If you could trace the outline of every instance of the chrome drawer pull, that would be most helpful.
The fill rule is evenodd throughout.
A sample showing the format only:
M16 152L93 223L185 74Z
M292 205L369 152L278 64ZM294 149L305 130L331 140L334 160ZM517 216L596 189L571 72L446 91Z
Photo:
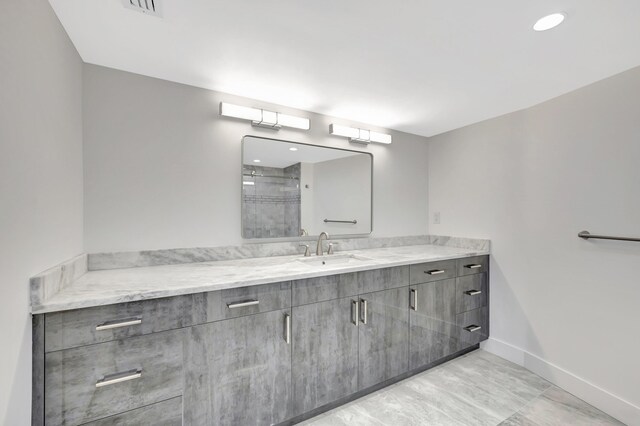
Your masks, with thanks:
M233 309L238 308L256 305L260 304L258 300L248 300L248 301L233 303L227 304L228 309Z
M424 271L424 273L431 275L437 275L442 274L446 272L445 270L431 270L427 271Z
M469 325L471 326L464 327L464 331L465 330L469 332L474 332L479 330L483 327L476 325Z
M477 269L482 267L482 264L470 264L468 265L464 265L465 268L472 269Z
M96 388L98 388L123 382L127 381L141 378L142 374L142 369L135 369L124 372L112 374L104 376L104 377L96 382Z
M135 317L133 318L129 318L121 320L114 320L105 322L96 326L96 331L100 331L119 328L126 327L134 325L138 325L142 323L142 317Z
M463 292L467 295L472 296L481 294L483 292L480 290L470 290Z
M362 323L366 325L367 323L368 310L367 307L367 301L363 299L360 299L362 306L362 320L361 318Z
M359 313L358 315L359 308L358 310L359 305L357 300L352 300L352 319L353 325L354 323L357 328L359 321Z
M410 290L411 298L411 303L410 301L411 306L410 306L412 310L417 311L417 289L412 289Z
M285 319L284 324L284 329L285 327L284 334L284 339L287 344L290 344L291 330L291 316L288 314L284 314Z

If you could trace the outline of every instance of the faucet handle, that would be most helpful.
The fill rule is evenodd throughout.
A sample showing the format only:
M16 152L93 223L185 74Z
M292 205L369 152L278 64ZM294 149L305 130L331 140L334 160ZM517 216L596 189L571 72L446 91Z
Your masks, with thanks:
M301 244L298 246L302 247L305 247L304 257L309 257L310 255L310 249L308 244Z
M340 244L337 242L331 242L328 244L328 248L327 255L334 254L334 250L333 250L335 245Z

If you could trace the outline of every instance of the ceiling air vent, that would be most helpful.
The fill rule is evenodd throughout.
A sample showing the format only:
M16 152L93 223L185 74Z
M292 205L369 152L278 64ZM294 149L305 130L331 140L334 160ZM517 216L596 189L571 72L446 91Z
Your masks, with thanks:
M160 11L160 7L159 0L122 0L125 7L148 15L157 16L161 16Z

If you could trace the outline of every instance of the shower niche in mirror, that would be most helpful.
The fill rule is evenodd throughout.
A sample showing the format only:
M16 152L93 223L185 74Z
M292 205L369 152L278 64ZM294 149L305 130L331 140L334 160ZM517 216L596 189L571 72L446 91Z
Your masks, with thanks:
M369 153L248 136L244 136L242 144L242 236L247 239L264 238L292 238L319 235L322 231L339 236L370 234L372 230L372 178L373 156Z

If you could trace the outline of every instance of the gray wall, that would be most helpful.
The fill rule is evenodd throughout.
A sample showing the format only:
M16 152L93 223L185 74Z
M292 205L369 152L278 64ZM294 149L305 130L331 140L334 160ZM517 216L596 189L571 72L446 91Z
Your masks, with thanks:
M595 233L640 236L640 67L534 107L434 137L429 141L429 216L441 212L441 224L430 223L430 233L492 239L491 339L486 348L519 362L562 385L571 392L631 424L640 424L640 369L637 364L640 342L638 335L640 290L638 268L640 264L640 245L636 243L582 241L576 234L585 229Z
M313 187L312 185L314 211L308 231L310 235L318 235L323 230L331 234L344 234L348 233L361 234L367 234L371 228L371 188L370 184L371 168L371 160L369 156L363 155L353 156L315 163L313 167ZM356 220L358 224L330 223L324 223L325 218L337 220Z
M82 127L81 82L82 62L49 5L46 1L1 0L0 5L0 298L0 339L2 346L0 353L0 425L25 425L30 423L31 363L31 337L28 289L28 277L82 252L83 189L82 184Z
M211 91L91 65L84 65L84 76L85 249L89 252L241 244L240 188L241 138L248 134L344 148L360 148L343 138L330 137L327 130L332 118L271 105L272 110L311 117L311 131L255 129L247 122L218 116L219 101L270 108L270 105ZM384 236L425 234L427 230L427 148L425 138L393 131L394 142L390 146L374 144L362 149L374 154L374 236Z

